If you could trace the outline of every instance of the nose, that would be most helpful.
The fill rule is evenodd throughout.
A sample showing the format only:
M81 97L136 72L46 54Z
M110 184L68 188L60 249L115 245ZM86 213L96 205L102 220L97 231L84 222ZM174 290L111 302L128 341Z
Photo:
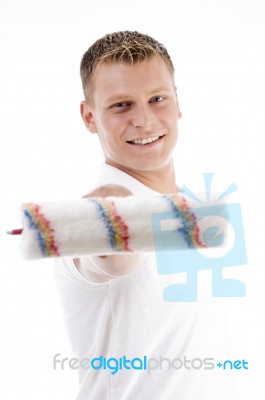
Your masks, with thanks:
M146 105L140 105L134 108L134 111L132 117L132 123L135 128L142 128L142 129L147 131L151 129L155 123L155 116L153 112L151 109L149 104L144 104Z

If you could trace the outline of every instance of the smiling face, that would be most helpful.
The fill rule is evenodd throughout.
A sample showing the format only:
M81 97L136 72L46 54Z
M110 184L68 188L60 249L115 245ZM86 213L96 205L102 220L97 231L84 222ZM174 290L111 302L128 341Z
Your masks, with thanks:
M106 162L111 165L123 170L140 172L149 171L155 171L166 167L171 164L172 152L176 144L178 131L178 119L181 115L179 111L172 74L163 60L159 56L155 56L150 59L133 65L124 63L102 63L97 66L92 81L93 95L93 102L81 102L81 114L86 125L93 134L98 132Z

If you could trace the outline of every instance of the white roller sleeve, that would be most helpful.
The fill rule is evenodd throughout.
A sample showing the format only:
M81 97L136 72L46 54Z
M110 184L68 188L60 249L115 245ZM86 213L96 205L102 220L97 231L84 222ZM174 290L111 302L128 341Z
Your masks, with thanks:
M203 227L201 213L203 207L190 209L195 206L181 194L177 195L137 196L98 198L86 198L74 201L64 201L36 203L26 203L21 206L21 215L23 227L21 247L23 257L27 259L36 259L44 257L55 257L93 255L105 255L119 253L155 251L157 247L154 243L154 238L161 236L160 249L167 250L175 247L174 240L167 240L167 236L163 232L178 232L179 238L176 247L185 248L207 247L212 245L211 238L205 243L204 230L210 227L208 219L207 226Z

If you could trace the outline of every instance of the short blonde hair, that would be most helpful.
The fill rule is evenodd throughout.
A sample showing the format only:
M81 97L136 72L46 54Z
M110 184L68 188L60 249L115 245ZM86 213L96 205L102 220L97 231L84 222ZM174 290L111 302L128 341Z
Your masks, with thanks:
M136 31L121 31L105 35L105 36L97 40L85 53L82 58L80 68L80 72L84 94L87 99L88 97L88 90L95 70L98 65L103 62L108 63L126 63L135 64L147 60L156 55L161 57L164 61L173 75L174 73L174 66L168 53L166 47L148 35L142 34Z

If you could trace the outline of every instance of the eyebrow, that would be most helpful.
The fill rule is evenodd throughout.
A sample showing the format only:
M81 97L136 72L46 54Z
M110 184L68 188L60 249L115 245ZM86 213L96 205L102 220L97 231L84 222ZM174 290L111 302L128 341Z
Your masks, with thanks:
M105 100L105 103L109 103L110 102L120 100L118 101L128 100L132 97L131 95L124 93L118 93L114 95L109 97ZM160 87L156 88L147 93L148 96L151 96L162 91L165 92L170 92L170 89L165 87Z
M110 102L119 100L121 101L126 99L128 100L131 96L124 93L118 93L114 95L109 97L105 100L105 103L109 103Z

